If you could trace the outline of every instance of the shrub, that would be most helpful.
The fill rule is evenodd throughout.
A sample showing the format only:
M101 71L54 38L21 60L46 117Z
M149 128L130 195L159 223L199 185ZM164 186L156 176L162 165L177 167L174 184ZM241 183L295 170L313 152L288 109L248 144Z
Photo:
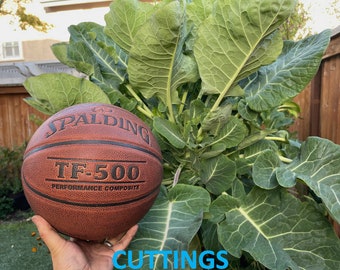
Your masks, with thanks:
M6 218L5 217L9 214L11 214L14 210L13 203L13 199L5 196L0 197L0 219Z
M26 145L26 144L22 145L22 146L11 149L6 147L0 147L0 183L1 193L4 195L10 194L14 194L22 191L21 176L21 168L23 159L23 155Z
M15 210L14 200L11 196L22 191L21 176L21 169L24 151L26 144L23 145L12 149L5 147L0 147L0 219L4 218Z

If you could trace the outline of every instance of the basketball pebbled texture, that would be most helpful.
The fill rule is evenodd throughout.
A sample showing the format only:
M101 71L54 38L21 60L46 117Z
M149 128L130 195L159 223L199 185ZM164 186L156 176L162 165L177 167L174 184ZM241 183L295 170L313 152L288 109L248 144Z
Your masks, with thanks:
M22 168L22 184L27 199L33 211L47 220L56 230L72 237L87 240L103 240L117 235L127 230L142 219L151 207L159 192L163 175L162 158L159 146L149 127L135 115L119 107L103 104L86 103L69 107L55 114L45 121L36 131L29 142L25 152Z

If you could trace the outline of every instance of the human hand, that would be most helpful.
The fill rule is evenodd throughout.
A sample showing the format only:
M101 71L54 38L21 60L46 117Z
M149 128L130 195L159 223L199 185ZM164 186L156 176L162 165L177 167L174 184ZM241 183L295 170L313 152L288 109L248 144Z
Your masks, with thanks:
M121 234L113 238L108 240L113 246L110 248L102 243L72 239L68 240L60 236L50 224L43 218L40 216L36 215L32 217L33 224L35 224L39 232L40 236L50 251L54 270L89 270L98 269L103 270L108 269L112 270L113 266L112 263L112 259L114 252L127 248L137 231L139 225L135 225L128 230L125 234Z

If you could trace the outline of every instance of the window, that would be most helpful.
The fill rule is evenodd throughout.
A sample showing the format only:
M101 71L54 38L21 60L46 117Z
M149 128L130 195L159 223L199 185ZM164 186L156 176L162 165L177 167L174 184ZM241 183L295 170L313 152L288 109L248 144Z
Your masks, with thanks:
M21 59L22 57L22 52L21 43L17 41L12 41L14 42L3 42L1 43L0 60L12 60Z

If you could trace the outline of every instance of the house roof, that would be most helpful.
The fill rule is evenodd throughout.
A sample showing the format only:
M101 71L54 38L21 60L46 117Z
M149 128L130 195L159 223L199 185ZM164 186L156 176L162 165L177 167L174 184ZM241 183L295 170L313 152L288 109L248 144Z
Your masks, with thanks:
M113 0L40 0L40 2L45 8L48 7L53 7L70 5L81 4L95 3L106 2L110 2Z
M40 3L43 7L47 13L58 11L67 11L77 9L75 10L82 9L90 9L98 7L108 7L112 1L113 0L40 0Z
M74 69L67 66L57 61L47 61L45 62L18 62L6 63L0 64L0 87L11 86L18 86L23 84L23 83L28 77L35 76L46 73L67 73L79 77L85 76Z

